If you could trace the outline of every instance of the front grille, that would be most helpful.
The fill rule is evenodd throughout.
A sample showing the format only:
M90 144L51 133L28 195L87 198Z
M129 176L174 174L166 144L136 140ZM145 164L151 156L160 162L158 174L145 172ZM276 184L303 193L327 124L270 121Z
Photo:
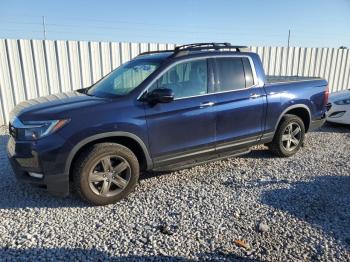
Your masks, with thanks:
M332 105L331 103L327 103L326 106L326 110L329 111L331 109Z
M10 124L9 125L9 134L14 138L18 137L17 136L17 129Z

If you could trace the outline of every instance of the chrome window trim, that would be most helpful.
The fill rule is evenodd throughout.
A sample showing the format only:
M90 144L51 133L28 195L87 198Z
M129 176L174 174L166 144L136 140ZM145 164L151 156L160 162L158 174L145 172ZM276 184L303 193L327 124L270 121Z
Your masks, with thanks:
M169 70L173 67L181 63L185 63L190 61L207 59L212 58L248 58L253 74L254 85L245 88L233 90L231 90L219 92L208 93L194 96L183 97L174 99L174 101L184 99L209 95L239 91L249 89L254 87L258 87L258 83L259 81L256 72L255 66L253 61L251 57L247 55L241 55L234 54L230 55L216 55L212 56L208 55L208 56L189 58L178 61L169 65L161 71L157 77L150 82L146 88L144 88L137 98L138 101L150 87L161 77Z
M217 92L208 93L199 95L183 97L174 99L173 101L185 99L190 98L196 97L200 97L210 95L220 94L239 91L250 89L254 87L257 87L257 85L252 85L252 86L240 89L230 90L225 91Z

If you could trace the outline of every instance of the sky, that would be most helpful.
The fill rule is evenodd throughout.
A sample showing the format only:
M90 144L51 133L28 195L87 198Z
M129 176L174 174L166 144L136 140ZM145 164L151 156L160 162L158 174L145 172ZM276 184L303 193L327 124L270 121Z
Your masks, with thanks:
M45 16L46 39L139 42L154 42L179 44L197 42L229 42L237 45L260 46L287 46L288 33L290 29L290 45L305 47L336 47L345 46L350 47L350 0L211 0L116 0L112 1L102 0L69 0L50 1L28 0L0 0L0 38L23 39L44 39L42 20Z

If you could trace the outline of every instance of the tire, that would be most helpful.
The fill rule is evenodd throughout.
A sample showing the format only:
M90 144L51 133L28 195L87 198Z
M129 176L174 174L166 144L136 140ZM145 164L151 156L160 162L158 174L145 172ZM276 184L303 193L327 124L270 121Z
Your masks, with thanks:
M300 148L303 145L305 137L305 127L303 122L301 118L295 115L286 114L282 119L278 127L272 142L267 145L272 153L280 157L288 157L294 155ZM299 126L300 131L297 134L296 131ZM290 146L288 149L288 142ZM293 130L290 133L289 130ZM290 142L287 141L290 140ZM298 141L298 143L295 142Z
M139 177L139 163L134 153L129 149L122 145L114 143L100 143L92 146L81 153L74 165L73 176L74 189L84 200L93 205L106 205L115 203L127 196L133 191L137 184Z

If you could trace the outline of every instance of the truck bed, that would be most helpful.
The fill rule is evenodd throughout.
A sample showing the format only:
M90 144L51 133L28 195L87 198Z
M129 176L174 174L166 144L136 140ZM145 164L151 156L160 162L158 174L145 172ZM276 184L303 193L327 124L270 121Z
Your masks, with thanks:
M281 76L267 75L266 78L266 83L269 84L282 83L295 82L308 81L321 80L321 78L317 77L313 77L295 76Z

